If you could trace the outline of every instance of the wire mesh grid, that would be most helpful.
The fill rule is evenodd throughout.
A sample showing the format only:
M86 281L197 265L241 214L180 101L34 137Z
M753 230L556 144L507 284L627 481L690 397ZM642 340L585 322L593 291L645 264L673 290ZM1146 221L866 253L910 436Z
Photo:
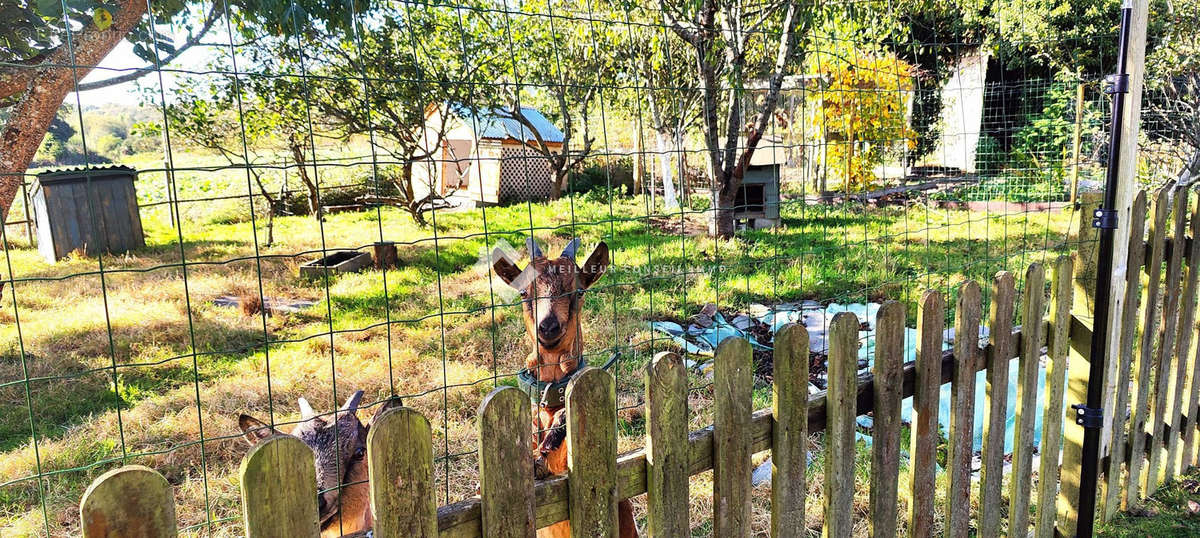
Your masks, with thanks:
M697 72L695 53L653 6L556 1L432 3L390 1L262 23L243 4L198 4L168 20L151 4L148 26L169 37L189 36L179 20L203 21L206 36L183 61L152 38L147 73L121 106L72 92L58 115L77 136L48 137L38 167L112 162L136 166L139 213L148 246L131 252L42 260L28 197L39 170L27 172L4 229L4 297L0 303L0 451L0 535L75 535L77 502L89 480L122 463L145 463L164 473L175 487L181 526L197 534L234 534L240 529L236 466L245 451L238 416L245 412L282 431L300 423L300 396L328 415L356 390L365 390L364 410L397 395L433 422L440 505L475 494L475 414L482 396L498 385L511 385L535 344L522 323L522 297L496 277L487 254L502 242L519 247L531 236L553 257L573 238L581 238L580 259L602 240L610 247L611 266L580 300L585 358L594 365L619 352L616 366L622 451L642 445L642 369L656 351L677 350L688 358L692 430L711 423L706 360L649 322L670 322L702 332L715 313L759 331L757 316L790 308L903 301L914 316L916 294L928 287L954 298L955 285L967 277L987 284L1000 269L1022 276L1026 265L1091 245L1072 243L1067 228L1079 219L1072 192L1096 190L1102 171L1107 105L1099 80L1110 59L1101 53L1069 72L1019 57L1020 46L1092 51L1079 37L994 47L970 31L939 38L930 15L893 18L893 1L837 2L808 12L773 116L745 175L776 183L732 211L777 205L776 218L745 217L732 237L710 237L720 191L705 143L704 92L751 124L770 95L762 76L720 77L714 90ZM325 269L306 279L299 265L344 250L371 252L378 244L397 247L396 263L344 274ZM769 69L783 4L758 4L767 23L746 33L748 55ZM74 86L139 70L128 54L125 65L50 65L72 73ZM753 132L713 120L721 144L740 155ZM769 353L756 353L756 408L769 406ZM1160 184L1176 163L1166 158L1143 179ZM63 47L85 30L64 19ZM523 107L538 109L550 125L533 125ZM695 501L693 520L703 534L704 503ZM128 129L114 147L112 124ZM93 221L105 209L84 201ZM537 192L516 202L506 192ZM543 142L554 130L561 144Z

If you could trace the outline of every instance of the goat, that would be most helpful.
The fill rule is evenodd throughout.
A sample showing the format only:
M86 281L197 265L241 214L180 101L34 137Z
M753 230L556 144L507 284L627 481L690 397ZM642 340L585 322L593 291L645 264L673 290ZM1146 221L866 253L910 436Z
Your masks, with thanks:
M303 397L298 399L302 421L287 434L300 439L313 451L318 493L317 501L321 538L328 538L366 532L374 525L370 507L370 493L366 455L366 442L369 429L384 411L401 405L399 398L392 398L384 402L364 426L356 414L364 391L357 391L349 397L341 408L335 412L333 420L320 416ZM285 435L258 419L242 413L238 420L244 438L251 446L277 435Z
M583 353L583 341L580 322L583 293L601 277L609 265L609 252L606 243L600 242L581 267L576 264L575 257L580 241L574 238L557 258L551 259L544 255L533 238L528 238L526 243L530 258L529 264L523 271L497 249L493 258L493 268L501 280L521 292L524 324L535 349L526 357L526 369L536 381L528 392L538 403L533 421L536 432L533 447L536 478L542 479L550 475L564 475L567 471L566 442L566 416L561 390L572 375L578 371ZM632 505L626 499L618 504L620 538L636 538L638 534L633 519ZM538 538L565 538L570 536L570 523L565 521L538 530ZM536 386L543 383L556 384L560 390L552 402L543 394L539 401Z

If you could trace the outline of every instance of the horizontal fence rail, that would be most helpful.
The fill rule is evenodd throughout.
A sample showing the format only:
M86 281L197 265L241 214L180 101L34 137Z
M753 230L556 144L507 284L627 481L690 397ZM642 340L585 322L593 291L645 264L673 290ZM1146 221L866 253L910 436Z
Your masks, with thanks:
M500 387L485 397L479 409L479 496L435 508L432 436L428 420L415 410L397 406L371 421L366 450L374 537L531 536L539 528L566 521L575 529L616 536L619 501L646 494L645 532L654 537L689 534L689 477L713 469L713 526L716 536L750 534L752 454L770 450L773 458L770 503L771 530L774 536L805 536L810 435L824 431L823 524L827 536L847 536L855 533L855 462L860 450L870 450L870 489L866 524L874 536L930 535L940 527L951 536L966 536L981 529L1007 529L1009 535L1070 536L1076 524L1079 428L1065 419L1064 409L1080 385L1086 387L1086 367L1067 363L1092 331L1090 320L1074 311L1087 265L1066 255L1045 266L1035 263L1025 270L1020 294L1013 273L998 272L988 291L988 342L980 344L984 292L976 281L962 281L955 295L953 349L944 350L946 297L939 291L925 291L916 307L916 361L905 363L905 305L894 301L884 303L873 321L838 313L829 329L828 390L808 395L809 335L801 325L779 331L773 353L772 406L752 410L753 358L747 340L730 338L719 345L714 358L714 423L688 433L687 371L679 355L658 353L644 370L646 447L618 455L614 376L590 367L572 378L566 392L567 475L534 481L530 399L514 387ZM1129 251L1129 284L1124 309L1115 316L1122 325L1111 451L1104 460L1103 519L1138 505L1158 487L1197 463L1196 420L1200 398L1200 356L1195 311L1200 275L1196 237L1200 230L1200 204L1189 211L1190 191L1162 189L1148 209L1144 192L1133 205L1135 220L1153 214L1146 226L1136 221ZM278 435L256 445L244 459L241 476L246 536L319 536L311 451L293 436ZM138 536L175 536L171 487L154 470L128 465L99 477L79 506L85 537L109 536L113 529L137 529ZM943 507L936 506L939 387L950 382L952 403L945 468L948 478ZM973 494L975 394L985 391L979 493ZM873 370L858 375L859 333L862 321L873 322L876 335ZM1004 486L1005 420L1010 407L1015 417L1011 471ZM855 443L858 416L873 414L871 448ZM902 447L901 400L914 396L908 446ZM1016 398L1009 402L1009 366L1016 358ZM1034 419L1042 416L1043 438L1034 437ZM985 371L983 387L975 386L979 371ZM1039 410L1039 381L1046 386ZM1182 248L1167 252L1168 239ZM1039 363L1045 360L1044 379L1039 379ZM1040 454L1035 474L1033 446Z

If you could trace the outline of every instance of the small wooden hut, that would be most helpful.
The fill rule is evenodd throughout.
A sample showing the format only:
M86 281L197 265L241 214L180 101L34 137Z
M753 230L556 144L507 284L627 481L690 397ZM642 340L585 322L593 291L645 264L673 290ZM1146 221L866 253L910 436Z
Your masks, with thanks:
M134 182L138 173L134 169L122 166L75 168L39 173L30 193L36 226L39 251L47 261L53 263L77 249L83 249L87 255L94 256L104 252L119 253L145 246Z
M425 146L431 153L431 157L413 167L415 184L444 196L450 196L466 203L481 204L495 204L516 201L550 199L554 177L549 161L539 152L527 144L536 144L538 137L553 151L561 150L564 134L537 109L524 107L521 112L535 130L497 110L473 110L465 106L451 105L442 107L430 106L426 111ZM442 128L445 134L439 140L438 133Z

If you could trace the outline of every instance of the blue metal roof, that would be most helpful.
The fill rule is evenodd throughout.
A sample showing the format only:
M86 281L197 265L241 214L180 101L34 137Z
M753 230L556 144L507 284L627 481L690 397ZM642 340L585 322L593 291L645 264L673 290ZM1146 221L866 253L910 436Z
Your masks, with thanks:
M474 128L479 138L492 138L503 139L510 138L523 141L536 141L535 135L525 125L496 109L480 109L474 112L470 109L459 105L455 111L466 123ZM544 142L561 143L565 140L563 133L538 110L531 107L521 107L522 114L537 130Z

